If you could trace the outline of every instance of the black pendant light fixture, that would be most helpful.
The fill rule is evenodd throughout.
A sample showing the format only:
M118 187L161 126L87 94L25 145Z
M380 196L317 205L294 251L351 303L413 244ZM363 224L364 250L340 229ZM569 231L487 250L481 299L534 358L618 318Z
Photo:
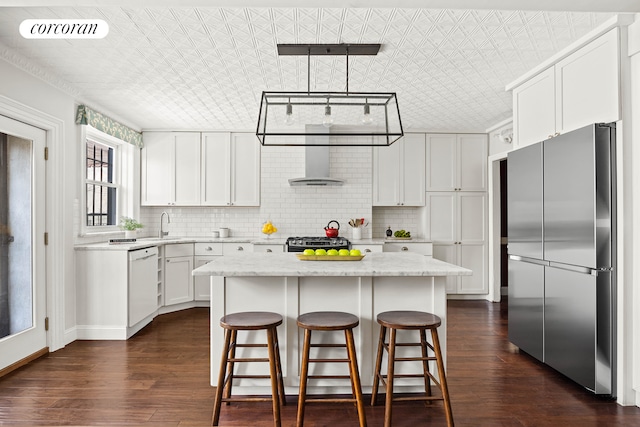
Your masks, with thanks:
M263 146L389 146L404 135L396 96L396 92L349 92L349 56L357 55L377 55L381 44L278 44L278 55L307 56L308 72L308 87L306 92L285 92L263 91L260 106L256 135ZM310 58L319 55L332 55L345 56L346 68L346 92L311 92L310 87Z

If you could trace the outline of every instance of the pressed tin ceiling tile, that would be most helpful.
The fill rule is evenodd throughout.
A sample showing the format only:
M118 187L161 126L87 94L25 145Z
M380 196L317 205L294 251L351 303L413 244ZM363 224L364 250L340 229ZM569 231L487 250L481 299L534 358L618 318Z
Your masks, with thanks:
M254 129L262 90L305 90L310 76L312 90L346 90L345 57L313 57L309 74L306 57L278 57L276 49L277 43L382 43L381 51L377 57L351 57L349 63L349 89L353 91L397 91L404 127L458 131L481 131L511 115L511 95L503 90L506 84L600 24L612 14L564 12L470 10L306 8L111 7L66 7L0 8L0 56L65 89L83 101L117 115L144 129ZM89 41L25 40L17 34L17 27L24 18L94 18L107 20L111 30L106 39Z

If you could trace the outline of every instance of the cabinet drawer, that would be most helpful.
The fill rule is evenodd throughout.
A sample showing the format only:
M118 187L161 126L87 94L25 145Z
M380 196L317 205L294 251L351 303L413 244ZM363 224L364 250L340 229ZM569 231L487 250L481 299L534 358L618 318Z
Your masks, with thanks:
M253 251L257 253L280 253L284 252L284 246L282 245L266 245L260 244L258 245L253 245Z
M222 254L225 255L238 254L249 253L253 252L253 244L249 243L222 243Z
M385 243L383 251L386 252L410 252L425 255L432 256L432 243L415 243L407 242L405 243L395 242L393 243Z
M383 252L383 246L382 244L374 245L367 245L353 244L351 249L358 249L360 250L362 254L368 253Z
M223 252L222 247L222 243L194 243L195 251L195 256L199 256L222 255Z
M181 244L170 244L165 246L165 258L184 256L194 256L194 243L183 243Z

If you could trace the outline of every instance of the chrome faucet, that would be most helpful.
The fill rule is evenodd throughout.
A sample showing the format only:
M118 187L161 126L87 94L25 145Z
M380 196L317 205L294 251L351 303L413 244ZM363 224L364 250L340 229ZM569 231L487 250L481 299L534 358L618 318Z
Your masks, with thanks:
M163 231L163 218L166 214L167 218L167 224L171 223L170 222L170 218L169 214L165 211L163 211L161 215L160 224L159 238L163 238L163 237L168 235L170 233L167 231Z

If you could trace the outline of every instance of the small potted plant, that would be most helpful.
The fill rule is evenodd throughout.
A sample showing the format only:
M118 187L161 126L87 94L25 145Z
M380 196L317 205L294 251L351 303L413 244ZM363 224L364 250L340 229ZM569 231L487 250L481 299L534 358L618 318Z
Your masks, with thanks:
M136 236L137 229L143 228L143 225L136 220L130 217L122 216L120 222L119 227L125 231L125 238L135 238Z

